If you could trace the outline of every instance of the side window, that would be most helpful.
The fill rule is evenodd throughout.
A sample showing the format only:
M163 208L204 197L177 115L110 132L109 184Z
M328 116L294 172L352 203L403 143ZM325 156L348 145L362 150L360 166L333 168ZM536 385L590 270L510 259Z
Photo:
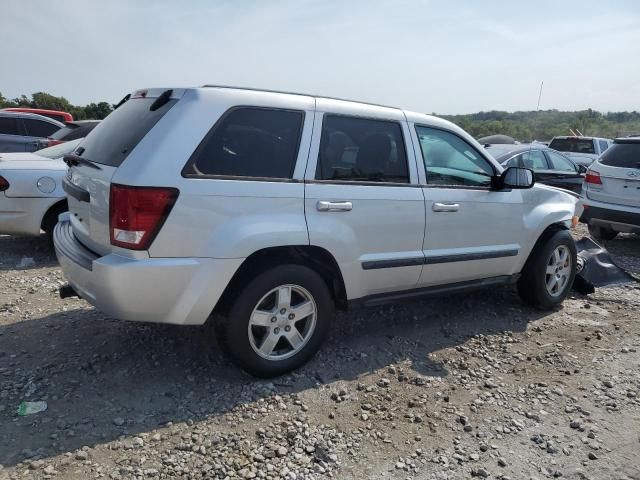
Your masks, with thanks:
M325 115L323 122L319 155L315 179L324 180L337 180L402 183L409 183L407 157L400 123L334 115Z
M427 183L432 185L461 186L488 188L491 184L491 177L495 174L492 165L464 140L452 133L442 130L420 126L416 126L416 130L419 140L426 172Z
M230 111L207 135L195 151L183 172L187 175L210 175L288 179L292 177L295 167L305 112L252 107L241 107Z
M555 170L571 172L576 172L577 170L573 163L561 155L552 151L547 151L546 153L549 159L552 169Z
M5 117L0 117L0 134L16 135L20 135L19 127L15 118Z
M527 168L534 170L545 170L549 168L543 153L539 150L532 150L521 153L518 157L520 161L519 163L522 167Z
M607 141L605 140L599 140L600 153L602 153L606 151L608 149L609 145Z
M28 136L37 137L47 137L60 129L56 125L46 122L38 120L23 118L23 122L25 126Z
M521 161L520 155L518 155L513 157L508 161L506 162L505 167L517 167L521 166L520 159Z

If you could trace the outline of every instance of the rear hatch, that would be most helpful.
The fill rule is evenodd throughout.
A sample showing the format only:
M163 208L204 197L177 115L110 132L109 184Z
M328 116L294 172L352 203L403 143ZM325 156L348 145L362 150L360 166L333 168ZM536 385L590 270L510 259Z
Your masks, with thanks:
M98 254L105 255L117 249L111 245L109 226L109 205L111 180L115 173L142 139L175 104L184 93L184 90L151 89L138 91L124 98L119 106L90 133L73 153L64 159L70 166L65 182L73 233L80 242Z
M585 183L587 198L602 202L633 207L640 207L640 139L618 139L602 156L597 162L592 165L588 176L590 180Z

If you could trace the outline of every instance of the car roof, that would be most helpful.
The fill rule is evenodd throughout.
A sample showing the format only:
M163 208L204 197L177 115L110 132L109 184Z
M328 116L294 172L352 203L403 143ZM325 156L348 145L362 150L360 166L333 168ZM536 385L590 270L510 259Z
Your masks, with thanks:
M592 140L610 140L610 139L602 137L585 136L567 135L565 136L554 136L552 140L559 139L573 139Z
M89 126L98 124L102 120L76 120L72 121L66 122L65 121L66 125L70 125L79 127L84 126Z
M30 118L49 122L57 125L63 128L64 124L63 123L49 117L42 115L27 112L9 111L0 110L0 116L4 117L25 118Z
M614 143L618 143L631 144L640 143L640 136L632 136L628 137L622 137L614 139Z
M510 156L527 151L534 150L554 150L542 144L492 144L484 146L491 154L491 149L495 146L495 150L499 150L501 152L495 157L499 162L502 157Z

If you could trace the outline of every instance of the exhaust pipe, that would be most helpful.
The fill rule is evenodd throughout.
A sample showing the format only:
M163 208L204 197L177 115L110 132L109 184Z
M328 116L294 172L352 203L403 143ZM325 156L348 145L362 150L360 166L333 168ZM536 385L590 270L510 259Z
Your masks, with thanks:
M59 295L61 299L63 299L71 297L76 297L80 298L80 296L76 291L71 285L67 283L59 288Z

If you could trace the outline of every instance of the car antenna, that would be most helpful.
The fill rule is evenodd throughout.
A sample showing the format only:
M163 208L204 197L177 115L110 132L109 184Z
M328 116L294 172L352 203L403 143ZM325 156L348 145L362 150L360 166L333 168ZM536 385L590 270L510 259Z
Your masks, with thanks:
M539 93L536 110L536 117L538 117L539 107L540 109L541 98L543 87L544 81L542 81L540 86ZM529 145L529 150L528 154L529 160L531 157L531 153L534 140L532 137L530 144Z

